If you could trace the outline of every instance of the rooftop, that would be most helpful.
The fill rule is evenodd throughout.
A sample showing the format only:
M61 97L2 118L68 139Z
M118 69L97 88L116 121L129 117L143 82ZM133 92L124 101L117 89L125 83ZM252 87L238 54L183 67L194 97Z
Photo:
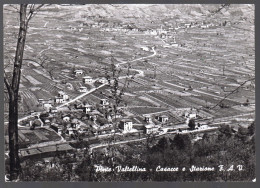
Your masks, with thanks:
M149 124L144 126L146 127L144 128L155 128L157 127L153 124Z
M92 77L90 76L85 76L82 78L87 79L92 79Z
M128 119L122 119L121 122L132 122L132 120Z

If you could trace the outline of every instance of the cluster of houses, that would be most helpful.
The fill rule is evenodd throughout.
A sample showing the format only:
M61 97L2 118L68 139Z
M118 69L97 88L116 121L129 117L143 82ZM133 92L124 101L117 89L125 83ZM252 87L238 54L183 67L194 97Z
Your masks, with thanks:
M55 110L54 104L60 104L64 103L70 99L69 95L66 92L62 91L58 91L58 95L53 99L52 98L46 99L39 99L38 101L41 106L42 104L43 109L48 112L52 111L50 110ZM85 76L83 77L82 78L82 83L85 84L92 84L95 82L99 82L97 83L103 84L107 83L107 82L106 78L103 77L95 79L90 76ZM75 76L80 76L84 74L84 71L80 69L74 71ZM78 88L78 90L79 92L84 93L88 91L88 88L84 86L82 86Z
M63 91L59 91L58 94L59 95L55 97L54 102L58 104L63 103L64 103L64 102L69 100L69 98L68 94L67 94Z
M47 126L51 128L61 135L66 135L70 136L77 135L81 133L88 133L87 135L91 136L109 134L113 133L118 131L124 134L127 133L133 133L141 131L145 134L157 133L161 131L163 127L170 124L168 115L164 113L159 114L155 115L143 115L138 123L135 122L136 116L133 116L124 114L123 109L121 112L123 113L113 114L111 104L109 99L105 98L100 99L100 103L96 105L92 105L85 103L74 104L73 108L68 108L68 113L67 111L63 111L58 114L57 109L52 105L63 103L69 100L69 95L63 91L59 91L57 96L53 99L39 99L39 102L43 107L48 114L46 117L39 121L38 125L43 126ZM91 76L84 76L84 71L79 69L74 71L75 76L81 77L84 84L91 84L97 81L102 84L108 81L104 78L93 79ZM187 125L189 120L197 117L195 109L190 111L185 113L184 117L186 120ZM79 92L87 92L87 89L82 87L83 88L79 88ZM53 121L54 118L57 121ZM137 123L139 127L137 129Z
M107 83L107 82L106 78L103 77L95 79L93 77L86 75L87 76L83 76L82 79L83 84L88 84L92 85L95 81L96 82L103 84ZM84 73L84 71L80 69L78 69L74 71L74 75L80 77L78 76L82 76ZM84 86L82 86L79 88L79 92L83 93L88 91L88 88Z
M92 136L103 134L110 134L116 131L123 133L133 133L138 131L135 127L136 124L135 117L123 114L123 110L121 111L122 113L114 114L111 112L107 114L110 104L110 100L103 98L105 99L101 99L99 105L92 105L84 103L75 104L73 110L72 108L67 112L60 112L59 117L57 114L57 109L55 112L55 108L51 108L47 115L41 122L44 122L44 126L47 126L51 128L61 135L63 133L69 136L81 133L86 133L91 131ZM149 115L144 115L140 117L142 126L139 130L142 130L144 134L149 134L158 132L163 127L169 123L169 117L164 113L155 116ZM188 113L184 115L187 119L192 118L196 118L196 114ZM53 122L53 116L57 120ZM66 125L66 129L64 133L64 126L64 125ZM65 93L60 92L60 96ZM117 128L113 127L116 123Z
M52 106L53 104L53 99L44 100L39 98L39 102L44 106L46 116L39 116L34 121L30 122L30 126L45 126L52 129L65 138L77 139L77 135L83 134L85 138L94 138L98 135L109 135L113 133L126 134L130 133L159 134L163 132L169 125L174 125L171 115L166 112L157 113L155 114L133 115L129 115L129 113L124 113L123 107L120 113L116 114L113 114L111 106L110 99L106 98L101 98L99 104L95 105L81 102L71 105L67 110L58 112L56 108ZM188 124L190 120L198 118L196 109L191 109L182 114L182 118L187 121L182 122ZM69 99L69 96L63 91L59 91L57 96L54 100L55 103L61 103ZM90 77L83 77L88 83L94 80ZM205 129L202 125L199 129Z
M39 104L41 105L46 112L56 112L57 110L55 106L54 108L54 104L61 104L69 100L70 99L68 94L67 94L63 91L59 91L57 96L55 96L54 100L53 98L45 99L38 99Z

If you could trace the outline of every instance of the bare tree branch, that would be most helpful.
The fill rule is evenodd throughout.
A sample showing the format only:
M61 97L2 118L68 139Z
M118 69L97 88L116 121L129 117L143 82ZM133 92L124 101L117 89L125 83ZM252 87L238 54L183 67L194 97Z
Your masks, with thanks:
M26 26L30 20L37 14L39 9L45 5L43 4L42 4L35 8L35 4L31 4L29 8L29 12L27 18L26 17L27 22L26 20Z
M229 4L222 4L217 10L213 11L212 11L210 16L212 16L220 12L222 9L227 8L231 5Z
M5 71L4 72L4 82L9 94L11 93L11 86L9 80L8 82L8 78Z
M13 61L14 63L14 58L10 58L8 62L9 63L4 63L4 70L10 66L10 64L11 66Z
M8 5L17 11L14 11L19 13L20 11L18 7L15 7L15 5L11 4ZM10 9L10 11L11 11L11 10Z
M53 75L53 71L54 73L55 68L52 68L46 71L49 73L51 79L54 80Z

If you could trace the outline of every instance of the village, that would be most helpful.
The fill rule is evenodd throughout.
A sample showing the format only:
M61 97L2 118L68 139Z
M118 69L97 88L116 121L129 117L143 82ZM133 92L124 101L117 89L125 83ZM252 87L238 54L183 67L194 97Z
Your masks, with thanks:
M47 99L38 99L39 105L43 111L39 112L31 111L29 115L19 120L19 138L22 149L20 153L21 157L25 159L29 157L53 153L58 152L70 151L74 149L67 143L78 141L86 141L95 148L104 147L108 144L115 144L122 141L126 143L129 141L146 139L151 135L159 137L168 134L191 134L211 131L215 131L220 123L213 123L213 117L202 111L195 108L188 108L171 109L155 107L150 109L146 107L148 111L139 113L135 110L139 109L128 108L124 105L119 107L116 114L112 111L113 100L105 95L99 94L99 99L94 103L90 100L83 100L91 93L107 88L109 94L109 85L108 80L104 77L92 78L91 76L85 75L83 69L76 69L73 73L75 79L80 80L82 83L78 90L79 96L73 99L65 92L61 90L57 92L57 96ZM201 137L194 137L195 140L203 138ZM117 137L111 143L110 139ZM50 135L48 139L46 133ZM7 137L5 142L8 143ZM56 150L58 146L60 150Z
M104 98L100 99L99 103L95 105L80 101L79 99L73 103L67 103L71 100L68 94L63 91L59 91L57 96L48 100L38 99L43 111L41 112L36 112L32 111L29 116L28 116L19 120L20 127L19 138L22 144L21 145L28 148L43 147L49 145L60 144L64 145L65 141L83 140L88 141L93 144L98 144L100 139L106 139L118 134L124 140L135 138L145 138L148 134L159 135L176 132L183 133L196 130L201 131L213 130L218 127L209 127L205 124L196 123L196 126L192 129L188 127L189 121L193 119L203 120L197 113L195 109L185 109L181 117L178 116L179 124L173 124L172 117L169 117L167 113L162 111L140 115L138 116L123 107L119 108L117 115L107 111L112 108L111 100ZM78 79L82 78L82 84L92 84L96 82L104 85L108 84L107 80L103 77L96 80L89 76L85 76L82 70L78 69L73 72ZM52 135L58 134L53 136L53 140L49 140L45 136L41 135L41 132L52 131ZM79 93L88 93L88 88L83 86L79 88ZM32 135L29 134L35 134L37 138L32 141ZM23 153L21 155L27 156L31 152ZM57 135L59 135L61 139L57 139ZM132 135L127 139L126 135ZM179 128L174 128L179 126Z

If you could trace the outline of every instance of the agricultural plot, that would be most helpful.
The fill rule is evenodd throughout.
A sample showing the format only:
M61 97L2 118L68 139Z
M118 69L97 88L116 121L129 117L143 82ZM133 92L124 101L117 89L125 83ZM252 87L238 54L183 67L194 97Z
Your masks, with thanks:
M104 95L104 93L103 95L101 91L96 91L91 94L92 95L98 99L99 99L99 101L104 98L108 98L110 96L107 94Z
M168 122L172 123L174 125L178 124L182 124L185 123L186 119L182 114L182 116L178 115L178 116L174 114L173 114L170 112L165 112L167 113L157 114L160 115L166 115L168 118Z
M194 106L199 106L197 107L204 106L211 106L215 104L211 103L208 101L203 100L198 98L194 96L192 96L184 97L186 96L182 97L182 99L188 102Z
M141 115L148 114L154 114L168 111L168 109L166 108L162 108L146 107L132 107L128 109L131 111L129 112L133 112L132 113Z
M126 82L126 81L125 79L121 79L120 82L120 87L123 87L125 83L127 83L129 89L130 87L131 89L134 88L142 87L143 85L143 84L134 79L132 79Z
M222 98L218 98L206 95L202 95L200 96L196 96L196 98L203 100L207 102L209 102L213 104L218 104ZM242 102L237 102L232 100L232 101L227 99L222 102L224 105L231 106L231 107L236 105L240 105L241 103Z
M31 66L30 64L30 66L23 69L23 75L29 75L34 78L32 79L35 80L33 79L37 80L39 82L46 83L46 81L50 81L50 77L46 75L48 74L47 73L43 73L39 67L39 69L33 68L36 66Z
M43 84L39 86L43 89L41 90L43 90L47 92L49 92L49 94L53 95L57 95L58 94L58 90L59 92L60 90L61 89L56 86L52 84Z
M144 99L133 97L125 96L124 95L123 100L127 105L127 106L131 107L132 106L152 106L154 105L146 100L142 100Z
M171 95L173 96L166 96L161 94L155 93L148 93L150 94L146 94L148 95L155 99L159 102L160 102L166 106L173 108L183 108L188 107L188 106L185 101L180 101L178 97Z
M248 100L251 101L254 103L255 99L255 92L253 92L253 91L242 88L240 89L238 90L240 91L233 93L235 94L230 97L231 98L235 100L238 100L242 98L250 99ZM243 101L245 100L241 100L241 102Z
M27 107L28 105L28 109L31 109L39 104L38 101L37 97L30 91L28 90L23 90L22 92L21 90L21 94L20 92L22 99L23 97L23 102Z
M140 96L139 99L146 101L150 103L151 103L152 106L156 106L157 107L161 106L161 104L145 96Z
M50 78L51 80L50 75L47 75L49 74L38 69L33 69L33 71L37 74L38 78L38 80L43 81L47 82L46 81L46 80L50 80ZM46 77L45 78L39 77L39 75Z
M37 99L48 99L53 98L53 95L46 90L44 90L40 88L37 89L33 91L32 91L34 95L35 95Z
M33 130L25 129L20 129L19 132L19 138L21 142L21 143L25 144L29 144L31 145L44 142L51 141L59 141L61 138L58 134L51 130L50 130L43 128L36 128L36 129L32 131Z
M128 87L126 90L127 92L140 93L144 93L150 90L151 88L148 86L141 86L139 87L131 87L133 88Z
M92 93L92 94L87 95L82 98L81 101L87 102L89 104L93 105L100 104L100 99L97 97Z
M215 86L208 87L198 88L199 90L205 92L209 94L220 96L223 96L228 93L227 91L226 93L224 89L220 87L215 85ZM231 91L233 90L228 90Z
M43 84L31 76L29 75L25 76L24 76L32 85L36 85Z
M172 81L171 83L167 81L163 81L165 82L160 82L158 83L162 86L164 86L168 88L173 90L174 91L184 91L182 90L187 89L189 88L182 85L181 84L179 81Z
M241 114L241 111L237 109L233 108L222 108L224 109L219 109L211 113L215 118L230 117L231 117Z

